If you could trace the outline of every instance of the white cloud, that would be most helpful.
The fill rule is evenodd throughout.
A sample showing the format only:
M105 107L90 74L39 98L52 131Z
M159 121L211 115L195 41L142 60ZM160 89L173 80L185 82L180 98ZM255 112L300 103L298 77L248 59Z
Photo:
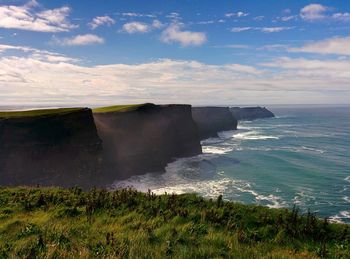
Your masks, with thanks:
M164 27L164 24L158 20L156 19L157 20L153 20L152 25L152 27L156 29L160 29L160 28Z
M286 51L288 48L288 46L283 44L271 44L269 45L265 45L261 47L258 48L258 50L262 50L275 51Z
M186 31L181 30L181 26L179 24L173 23L167 28L163 31L161 36L161 40L166 43L171 43L176 42L183 46L198 46L204 44L207 40L206 34L202 32L198 32Z
M350 21L350 13L346 12L347 13L334 13L332 16L333 19L336 20L347 22Z
M93 19L88 25L89 25L91 29L95 29L100 26L103 25L107 25L109 26L115 24L115 20L108 16L98 16L94 18Z
M260 31L266 33L270 33L281 32L281 31L293 29L295 27L233 27L232 29L231 27L231 32L241 32L253 30Z
M140 33L145 33L150 31L151 30L150 26L144 23L138 22L131 22L123 25L123 31L129 33L129 34Z
M321 54L331 54L342 55L346 55L350 56L350 37L340 37L336 38L333 38L314 42L306 44L305 46L298 48L290 48L289 51L294 52L316 53Z
M151 31L154 29L160 29L164 27L164 24L158 20L156 19L150 24L139 22L133 22L125 23L122 27L122 31L130 34L141 33L146 33Z
M244 13L246 12L238 11L240 12L232 13L227 13L226 12L225 17L245 17L249 15L249 13Z
M289 30L295 27L263 27L259 29L261 30L261 31L265 33L269 33L280 32L285 30Z
M257 16L253 18L253 20L258 21L262 21L265 17L266 16Z
M251 30L255 28L252 27L233 27L231 30L231 32L241 32Z
M281 21L285 22L293 20L297 20L298 19L298 15L291 15L289 16L283 16L279 18Z
M71 10L69 7L65 6L59 8L40 11L36 9L38 9L38 5L36 1L29 1L26 5L20 6L10 5L6 5L0 6L0 28L15 29L44 32L59 32L70 31L70 30L78 27L79 26L71 24L68 18L69 14Z
M277 59L273 62L264 64L265 66L274 67L281 69L285 69L290 72L294 71L295 75L298 76L313 78L320 80L333 81L342 81L346 80L348 83L350 79L350 62L341 60L322 60L314 59L296 58L282 57ZM350 92L349 86L344 89L346 89Z
M320 4L310 4L301 9L300 14L301 18L307 21L311 21L311 22L327 20L328 21L334 21L349 22L350 20L350 13L348 12L340 13L342 12L334 13L329 13L334 9Z
M70 38L57 39L59 38L53 38L53 39L52 43L63 46L74 46L85 45L102 44L104 43L104 39L103 38L93 34L86 34L82 35L78 35Z
M4 53L9 50L23 52L27 54L32 58L34 58L38 60L52 62L52 63L61 62L76 62L79 60L77 59L68 57L64 55L58 53L42 50L37 49L25 46L7 45L0 45L0 54Z
M247 49L251 48L247 45L239 44L231 44L227 45L222 45L212 46L215 48L226 48L241 49Z
M320 4L309 4L301 9L300 14L301 18L308 21L314 21L321 20L326 18L326 12L328 9L329 8Z
M238 64L212 65L194 61L190 61L163 59L152 62L131 65L125 64L119 64L84 66L71 62L67 60L63 61L44 59L32 55L31 50L18 55L0 56L0 96L3 106L12 104L19 105L25 104L36 105L100 105L147 102L166 103L187 103L209 105L253 104L294 103L348 103L350 79L350 62L339 60L322 60L294 59L283 57L264 64L253 66ZM9 49L16 46L8 46L3 48Z
M122 16L133 17L145 17L152 18L156 18L156 15L152 14L144 14L132 12L125 12L127 13L122 13Z
M203 21L197 22L197 24L202 25L213 24L216 22L213 20L209 20L207 21Z
M170 14L166 15L166 17L173 21L176 21L181 20L180 14L176 12L171 12Z

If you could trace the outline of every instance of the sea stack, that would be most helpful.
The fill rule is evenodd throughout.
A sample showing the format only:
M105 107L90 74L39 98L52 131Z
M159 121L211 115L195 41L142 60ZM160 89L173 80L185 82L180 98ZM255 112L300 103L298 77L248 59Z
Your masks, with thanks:
M192 107L192 116L198 128L201 140L211 137L218 137L217 133L221 131L233 130L237 130L237 121L232 115L228 107Z
M115 106L96 109L93 114L99 135L103 141L104 156L106 161L104 170L109 176L111 180L127 178L133 175L142 174L149 172L163 171L166 165L176 158L193 156L202 153L196 125L191 117L191 105L164 105L142 104L138 105Z
M0 112L0 185L37 185L70 187L75 185L87 188L99 185L99 180L101 176L102 148L100 137L98 137L91 110L87 108L69 108L65 109L60 109L40 110L16 112Z
M253 120L261 118L268 118L276 116L270 111L264 107L242 107L244 108L236 107L231 107L230 110L233 116L238 120Z

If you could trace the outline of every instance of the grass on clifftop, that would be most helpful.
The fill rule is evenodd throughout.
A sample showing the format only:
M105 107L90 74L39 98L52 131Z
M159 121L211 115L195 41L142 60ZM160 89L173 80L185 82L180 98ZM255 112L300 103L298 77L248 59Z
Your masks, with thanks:
M34 110L14 111L10 111L0 112L0 118L9 118L28 117L33 117L47 115L60 115L76 111L84 109L82 108L57 108L55 109L40 109Z
M93 112L95 113L99 113L116 112L126 112L135 110L140 107L144 106L146 104L132 104L130 105L119 105L103 107L93 109Z
M69 189L31 188L0 188L0 258L149 258L300 258L317 258L321 257L340 258L350 258L350 231L348 225L330 224L325 220L320 220L310 213L302 216L297 210L276 209L228 202L224 202L220 196L215 200L206 200L193 194L156 196L151 193L141 193L131 189L108 192L104 190L93 190L85 193L78 188Z

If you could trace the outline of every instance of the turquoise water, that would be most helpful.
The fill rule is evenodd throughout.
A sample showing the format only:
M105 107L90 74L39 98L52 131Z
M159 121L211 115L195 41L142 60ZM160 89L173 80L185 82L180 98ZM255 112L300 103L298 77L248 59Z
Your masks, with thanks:
M277 118L263 119L252 121L245 121L240 123L237 131L220 132L220 138L212 138L202 142L204 154L192 158L180 159L168 165L166 172L162 174L151 173L141 176L133 177L125 181L115 183L115 187L126 186L132 186L143 191L150 189L156 193L173 193L195 192L206 197L215 198L221 193L225 199L250 204L259 204L275 208L284 207L291 207L295 204L303 211L309 210L316 212L318 216L327 217L334 221L350 223L350 108L331 108L302 108L298 109L282 108L271 109L275 114Z

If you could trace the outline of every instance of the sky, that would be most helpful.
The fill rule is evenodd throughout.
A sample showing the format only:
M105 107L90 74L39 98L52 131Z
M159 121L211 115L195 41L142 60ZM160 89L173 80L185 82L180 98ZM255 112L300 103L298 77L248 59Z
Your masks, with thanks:
M86 0L82 1L46 0L0 0L0 105L59 106L93 106L150 102L159 103L189 103L195 105L250 105L289 104L350 104L350 2L342 0L317 1L291 0L147 0Z

